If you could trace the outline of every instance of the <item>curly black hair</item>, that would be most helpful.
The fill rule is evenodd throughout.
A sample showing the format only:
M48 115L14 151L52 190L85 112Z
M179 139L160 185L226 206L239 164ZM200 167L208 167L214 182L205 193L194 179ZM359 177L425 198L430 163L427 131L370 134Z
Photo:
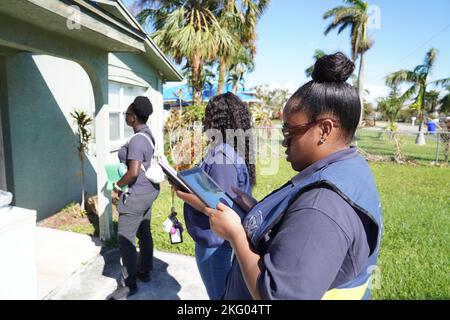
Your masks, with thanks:
M223 141L232 146L238 154L240 156L244 159L249 173L251 186L254 187L256 183L255 163L250 163L250 159L254 159L253 154L254 150L250 148L250 143L253 138L252 132L247 130L251 129L251 116L249 111L241 99L232 93L229 92L224 94L218 95L210 99L205 111L205 117L203 123L205 130L214 129L221 131L222 135ZM226 130L238 130L241 129L245 135L245 151L238 142L238 136L233 136L233 141L226 141L227 137Z

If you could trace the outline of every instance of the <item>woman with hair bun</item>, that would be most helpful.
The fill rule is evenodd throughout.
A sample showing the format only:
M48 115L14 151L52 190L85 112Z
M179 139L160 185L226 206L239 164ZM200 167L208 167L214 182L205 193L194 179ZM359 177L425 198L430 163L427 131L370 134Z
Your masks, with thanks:
M153 111L153 107L149 99L143 96L137 96L124 114L127 125L133 128L134 134L118 152L119 161L127 167L127 171L114 185L114 191L120 195L118 206L119 217L118 230L118 240L121 256L122 272L117 289L106 298L110 300L124 300L138 291L137 280L144 282L151 282L151 272L153 268L153 241L150 228L151 210L153 204L160 192L160 185L151 182L145 175L145 171L149 168L154 151L155 140L150 129L146 124ZM136 236L139 240L139 256L136 250ZM127 188L126 192L121 192L123 188Z
M367 163L350 144L358 125L361 109L360 101L357 91L346 82L354 70L354 64L342 52L322 57L316 62L311 81L300 87L289 100L285 108L283 129L283 145L286 149L287 160L298 174L280 188L273 192L251 208L242 222L233 210L222 204L214 208L205 208L195 196L177 191L178 196L209 216L211 227L216 234L229 241L236 255L226 285L225 299L368 299L370 295L370 278L376 267L381 238L381 205L373 176Z

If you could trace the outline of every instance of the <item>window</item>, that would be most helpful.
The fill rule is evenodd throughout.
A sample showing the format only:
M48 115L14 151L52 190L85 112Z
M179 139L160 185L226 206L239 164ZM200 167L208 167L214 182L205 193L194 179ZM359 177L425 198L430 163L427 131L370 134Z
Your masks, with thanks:
M133 129L127 125L123 113L133 101L135 97L144 95L147 90L146 88L128 84L110 81L109 84L109 111L110 133L110 139L113 149L117 149L121 144L133 134Z

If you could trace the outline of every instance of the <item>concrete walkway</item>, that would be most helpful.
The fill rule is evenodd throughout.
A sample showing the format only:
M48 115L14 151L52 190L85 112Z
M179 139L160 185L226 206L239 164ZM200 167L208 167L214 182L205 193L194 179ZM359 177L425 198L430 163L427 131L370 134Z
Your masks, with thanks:
M102 300L116 288L117 284L116 280L120 274L120 255L117 249L106 250L101 248L99 239L84 235L45 228L37 228L38 270L38 290L40 299L59 300ZM152 281L148 283L138 283L139 289L138 293L128 299L133 300L207 300L208 296L201 280L195 261L193 257L170 253L155 251L154 256L154 269L152 273Z

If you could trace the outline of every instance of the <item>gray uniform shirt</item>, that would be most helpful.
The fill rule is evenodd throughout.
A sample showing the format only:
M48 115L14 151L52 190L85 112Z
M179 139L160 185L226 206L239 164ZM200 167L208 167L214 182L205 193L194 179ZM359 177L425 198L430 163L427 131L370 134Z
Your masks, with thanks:
M265 246L264 252L260 252L262 262L262 271L258 279L257 287L262 299L321 299L325 292L354 278L361 270L369 255L369 246L365 230L365 224L350 205L336 193L324 186L310 190L302 194L291 206L277 227L273 229ZM227 288L224 298L234 300L251 299L240 270L237 259L235 259L227 281ZM292 179L292 184L310 175L327 164L350 155L357 151L351 148L336 153L312 165Z
M128 165L128 160L139 160L144 166L146 170L149 166L154 150L147 138L141 135L136 135L126 144L119 149L118 155L120 162ZM144 170L139 170L139 174L136 181L133 184L129 185L128 193L138 195L145 194L149 194L160 189L159 184L153 184L146 178ZM149 127L145 125L137 132L146 134L150 138L154 140L151 134Z

